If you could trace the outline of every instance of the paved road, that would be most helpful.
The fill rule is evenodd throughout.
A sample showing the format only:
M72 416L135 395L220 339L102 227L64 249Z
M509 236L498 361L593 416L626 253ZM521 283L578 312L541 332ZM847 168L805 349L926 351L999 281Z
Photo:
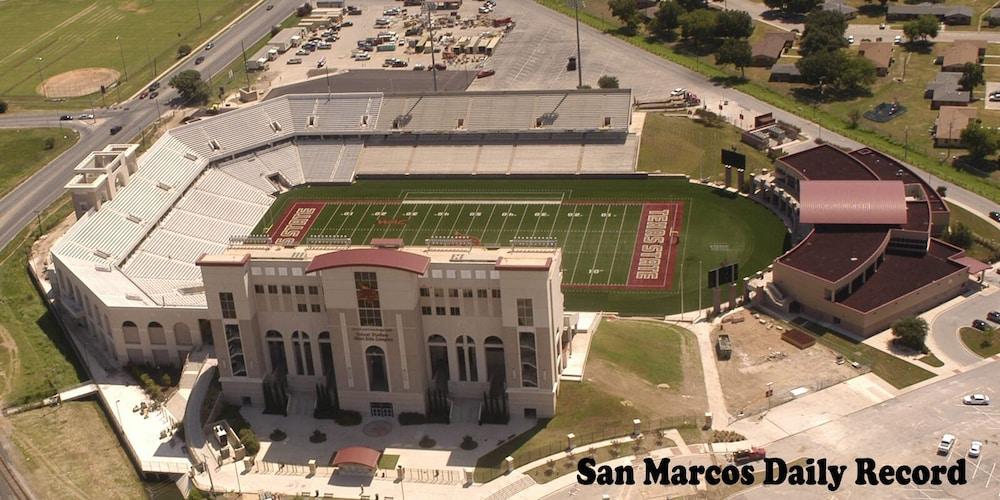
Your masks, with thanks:
M987 311L1000 310L1000 291L987 295L980 295L960 302L956 305L938 315L931 324L930 333L939 353L962 366L974 364L982 359L965 347L958 334L959 328L971 326L972 319L981 319L985 320ZM993 289L999 285L996 272L989 271L988 277L992 282Z
M967 394L981 392L996 400L1000 395L1000 363L994 362L910 392L891 400L768 445L768 455L790 460L800 457L828 458L832 463L849 466L844 485L833 495L823 486L806 487L786 485L753 489L736 497L747 499L896 498L923 499L940 498L997 498L1000 485L1000 405L977 407L961 405L961 398ZM854 484L856 467L854 461L855 457L872 457L880 465L925 465L954 464L957 459L967 457L967 485L961 486L939 485L912 486L858 486ZM956 435L957 443L948 455L937 455L935 451L938 440L946 432ZM965 456L972 439L985 442L981 458L972 459Z
M47 207L63 193L63 187L72 176L72 168L91 152L111 143L130 140L156 120L158 111L165 112L178 105L176 93L166 83L173 74L186 69L197 69L204 75L216 75L241 55L241 41L248 47L288 16L300 2L296 0L269 0L258 5L255 9L214 39L215 47L207 52L200 47L184 62L160 78L162 85L157 101L133 99L113 108L97 111L97 124L74 122L58 122L57 117L63 114L77 114L81 111L14 114L0 116L0 127L70 126L81 132L81 141L0 200L0 246L6 245L33 219L38 211ZM109 135L111 125L122 125L122 129L116 136ZM196 55L204 55L206 60L196 67L192 61ZM274 9L267 11L264 4L273 4Z
M636 99L664 98L672 88L684 87L697 94L710 109L717 111L722 103L723 112L734 124L746 124L756 114L770 112L777 118L797 125L808 135L851 148L860 148L862 144L820 127L806 119L783 111L734 89L713 85L700 74L672 63L621 40L585 25L581 25L583 83L595 86L597 79L604 74L617 75L622 87L632 88ZM505 0L497 5L496 16L514 16L518 26L502 41L497 54L485 67L496 69L496 76L475 80L470 90L572 88L578 83L576 73L565 70L567 57L576 53L574 19L542 6L531 0ZM952 184L926 174L929 184L947 186L948 197L958 201L984 216L990 211L1000 209L997 204ZM809 110L804 108L799 112L808 116Z

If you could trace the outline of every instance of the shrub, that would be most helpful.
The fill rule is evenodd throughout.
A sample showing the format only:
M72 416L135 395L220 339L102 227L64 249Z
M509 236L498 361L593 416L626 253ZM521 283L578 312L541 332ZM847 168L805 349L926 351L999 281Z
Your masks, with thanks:
M597 83L599 88L606 89L619 88L619 81L616 76L608 75L604 75L599 78Z
M420 425L425 424L427 420L425 415L421 413L413 412L401 412L398 418L400 425Z
M186 44L183 44L178 47L177 52L177 58L179 59L184 57L190 54L192 50L190 46Z
M317 429L313 432L309 438L310 443L320 443L325 442L327 438L326 434Z
M936 190L939 196L941 197L945 197L946 195L947 190L947 186L939 185L941 186L937 186Z
M270 434L271 441L278 442L283 441L287 438L287 434L282 430L276 427Z
M296 16L300 18L308 17L312 11L312 7L309 2L304 3L296 9Z
M436 445L436 441L429 436L425 434L420 440L418 444L422 448L427 449L432 448Z
M187 496L187 500L204 500L206 497L201 491L196 488L192 488Z
M340 410L334 418L335 422L339 425L344 426L352 426L359 425L362 421L362 417L359 412L350 410Z
M0 100L0 114L2 114L6 112L8 108L8 103L7 105L6 101Z
M279 25L273 25L270 30L270 36L273 37L278 34L281 30L281 26Z
M160 383L162 386L169 387L173 385L171 376L167 373L163 373L160 378Z
M465 435L460 445L463 450L471 450L476 448L479 444L469 435Z
M253 430L248 427L240 429L238 434L239 438L245 449L247 457L256 455L260 448L260 445L257 437Z
M52 137L47 137L44 141L44 149L47 150L52 150L55 146L55 139Z

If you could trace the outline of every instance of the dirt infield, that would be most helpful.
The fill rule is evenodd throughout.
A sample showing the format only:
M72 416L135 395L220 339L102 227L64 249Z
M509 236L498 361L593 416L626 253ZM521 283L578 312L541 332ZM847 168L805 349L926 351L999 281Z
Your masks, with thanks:
M81 68L58 74L48 78L37 87L36 92L48 98L66 98L83 96L99 92L102 85L108 88L119 79L120 73L115 69L97 67L95 68Z

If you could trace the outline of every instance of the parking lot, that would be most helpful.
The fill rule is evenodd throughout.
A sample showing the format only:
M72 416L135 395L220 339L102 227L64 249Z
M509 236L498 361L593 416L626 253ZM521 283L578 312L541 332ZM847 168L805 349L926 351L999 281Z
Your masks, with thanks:
M1000 396L1000 364L991 363L807 431L768 445L768 456L777 456L789 460L801 457L828 458L832 463L849 466L844 483L835 495L841 498L996 498L1000 489L1000 407L995 399ZM967 458L967 484L962 486L943 485L903 486L859 486L854 484L856 468L854 461L858 457L872 457L879 465L927 465L952 464L960 458ZM830 498L830 492L823 486L782 486L756 488L744 494L746 498ZM983 392L995 400L991 406L968 406L961 403L962 396ZM936 448L944 433L954 434L958 440L947 455L937 455ZM972 440L982 441L983 445L980 458L966 457Z
M345 70L382 68L387 59L400 59L398 70L412 71L415 67L429 69L432 63L429 49L419 53L411 46L423 40L426 30L420 34L404 35L409 28L420 27L426 20L426 14L421 14L420 6L403 6L403 2L388 2L384 0L357 0L349 3L362 11L359 15L345 15L344 20L354 25L341 28L337 35L339 39L330 43L328 48L319 48L306 54L293 47L268 64L268 68L261 77L266 86L284 85L329 73L333 74ZM478 71L489 57L484 54L458 54L453 57L446 52L454 52L454 46L465 40L470 43L478 39L502 38L505 32L504 26L493 27L492 19L509 15L480 14L479 10L485 2L465 1L458 10L440 10L433 13L431 18L439 18L434 33L442 37L441 43L435 43L435 62L447 69ZM357 42L386 32L394 32L397 36L395 42L374 43L385 48L393 46L393 50L375 50L364 52L367 56L354 56L361 53ZM303 36L303 43L313 37L322 38L323 28ZM378 18L386 18L391 22L387 25L375 27ZM385 15L386 9L400 9L397 15ZM505 50L502 40L496 46L496 52ZM302 60L297 64L288 64L291 59Z

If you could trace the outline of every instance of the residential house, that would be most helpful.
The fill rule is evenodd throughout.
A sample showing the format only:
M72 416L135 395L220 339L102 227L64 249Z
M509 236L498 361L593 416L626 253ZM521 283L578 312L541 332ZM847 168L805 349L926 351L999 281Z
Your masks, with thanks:
M795 33L785 32L775 32L773 33L768 33L760 40L753 44L751 48L752 54L753 65L767 67L774 65L787 48L791 48L794 43L795 37Z
M965 65L970 63L979 64L986 51L986 41L969 41L956 41L941 51L938 61L942 67L942 71L955 72L961 72Z
M771 69L769 81L776 82L781 82L796 83L802 81L801 73L795 64L781 63L783 64L775 64Z
M848 20L853 19L857 16L858 9L840 0L828 0L822 4L822 10L826 11L839 12Z
M933 15L945 24L954 25L970 25L973 17L973 11L970 7L962 5L951 5L930 3L908 4L900 2L894 2L889 5L886 17L888 21L903 21L917 18L924 15Z
M935 122L934 143L935 147L957 147L961 146L961 133L968 126L969 122L976 118L977 110L974 108L958 106L942 106Z
M871 61L875 65L876 71L879 76L887 76L892 61L892 44L889 42L861 42L859 49L859 54Z
M971 102L971 92L963 90L959 82L962 76L961 72L943 72L939 73L933 81L926 83L924 98L931 99L931 109L938 109L942 106L964 106Z

